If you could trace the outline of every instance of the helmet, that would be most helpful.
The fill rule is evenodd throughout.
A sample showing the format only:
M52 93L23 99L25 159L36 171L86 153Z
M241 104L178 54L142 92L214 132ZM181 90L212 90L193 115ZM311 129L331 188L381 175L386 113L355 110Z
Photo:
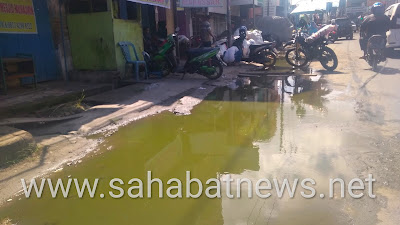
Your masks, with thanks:
M243 38L245 38L247 35L247 27L245 26L241 26L239 29L239 36Z
M371 10L374 15L383 15L384 13L385 8L384 7L382 3L381 2L378 2L374 3Z

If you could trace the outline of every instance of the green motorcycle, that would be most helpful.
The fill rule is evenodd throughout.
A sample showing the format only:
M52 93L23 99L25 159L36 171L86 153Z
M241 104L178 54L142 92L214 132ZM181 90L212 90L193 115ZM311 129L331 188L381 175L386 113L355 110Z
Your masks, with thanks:
M177 63L178 65L175 55L174 57L174 53L176 45L177 33L179 31L177 28L176 33L168 35L166 42L154 56L150 56L147 52L143 52L144 60L145 60L148 67L152 74L158 74L162 77L166 77L167 76L172 72L174 72L177 68Z
M211 80L215 80L222 76L223 72L223 63L219 55L220 48L198 48L194 49L187 50L187 56L188 58L184 67L184 73L182 77L182 80L186 73L192 74L197 73L206 77Z

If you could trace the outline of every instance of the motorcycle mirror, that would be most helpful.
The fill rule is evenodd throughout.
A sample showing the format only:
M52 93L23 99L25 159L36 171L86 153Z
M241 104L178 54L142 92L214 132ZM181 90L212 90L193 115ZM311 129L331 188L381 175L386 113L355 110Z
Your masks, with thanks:
M178 27L174 30L177 32L181 31L180 30L180 27Z

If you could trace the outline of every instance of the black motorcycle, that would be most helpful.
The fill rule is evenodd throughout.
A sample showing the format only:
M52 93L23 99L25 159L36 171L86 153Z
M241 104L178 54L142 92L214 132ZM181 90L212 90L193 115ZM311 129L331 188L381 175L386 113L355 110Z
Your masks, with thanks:
M275 49L276 43L274 42L267 42L267 41L263 43L265 44L257 45L250 45L249 47L250 53L248 58L242 58L242 61L248 62L252 62L262 64L266 67L271 67L275 66L277 59L277 54L275 53ZM243 46L243 41L245 41L238 38L233 44L233 46L237 46L238 48L242 46Z
M386 39L384 36L380 35L373 35L368 39L367 48L365 59L375 72L377 71L377 65L381 62L387 61L386 60L386 56L385 58L384 52L386 44Z
M304 32L298 31L293 40L288 45L293 45L296 47L288 49L285 56L286 61L291 65L298 68L306 66L307 64L315 59L318 59L323 67L328 71L332 71L336 69L338 65L338 61L337 57L335 53L331 48L327 47L329 41L324 37L320 37L316 39L312 39L308 37Z

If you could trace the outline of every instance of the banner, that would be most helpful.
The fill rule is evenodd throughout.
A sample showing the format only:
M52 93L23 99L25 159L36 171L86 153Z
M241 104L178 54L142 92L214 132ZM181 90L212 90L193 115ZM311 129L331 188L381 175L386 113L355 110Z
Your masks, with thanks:
M0 0L0 33L17 33L36 34L37 32L35 13L32 0Z
M346 7L346 13L354 13L352 14L361 13L365 13L369 10L368 9L367 7Z
M253 5L254 2L254 5L259 6L261 2L257 0L231 0L231 6L244 5Z
M160 7L167 8L169 9L170 7L170 0L129 0L127 1L135 2L143 4L146 4Z
M191 8L197 8L202 7L200 8L207 7L222 7L223 5L223 1L226 1L224 0L180 0L180 7Z

